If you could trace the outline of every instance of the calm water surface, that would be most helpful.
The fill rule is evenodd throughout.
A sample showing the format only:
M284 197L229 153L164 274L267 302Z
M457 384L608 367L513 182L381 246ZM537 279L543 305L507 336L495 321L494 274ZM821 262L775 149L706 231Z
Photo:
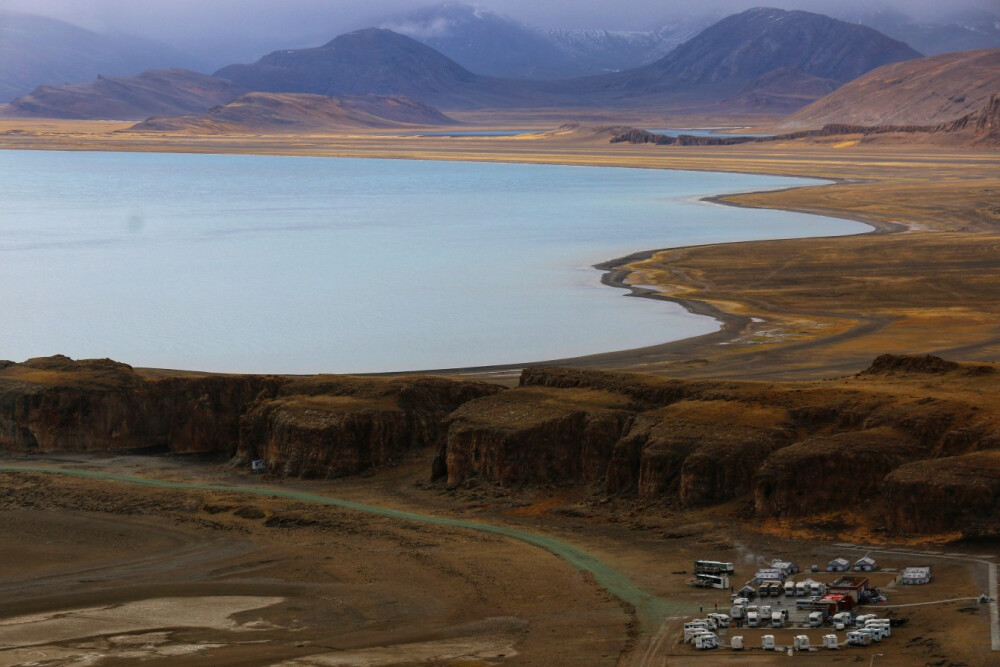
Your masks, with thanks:
M791 178L633 169L422 161L94 152L1 151L0 170L0 360L62 353L76 358L109 357L139 366L249 372L363 372L525 362L643 346L717 330L714 320L690 315L671 304L623 297L621 291L602 286L592 264L643 249L733 240L855 233L865 228L857 223L800 214L734 208L698 202L699 197L716 193L786 187L810 182Z

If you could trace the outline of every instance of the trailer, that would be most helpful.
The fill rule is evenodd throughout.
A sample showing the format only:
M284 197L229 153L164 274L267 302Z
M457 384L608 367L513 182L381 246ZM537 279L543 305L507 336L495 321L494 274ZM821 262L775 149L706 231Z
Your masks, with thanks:
M744 640L742 635L737 636L733 636L730 640L730 647L734 650L744 650Z
M786 618L786 614L782 611L776 611L771 613L771 628L783 628Z
M810 644L809 637L806 635L796 635L794 638L794 648L797 650L809 650Z
M907 567L902 574L901 579L901 583L907 585L920 585L929 583L931 578L931 569L928 565L924 567Z
M765 650L775 650L775 639L774 635L763 635L761 640L762 642L762 648Z
M824 615L822 611L814 611L808 614L808 623L809 627L820 627L823 623L825 619Z
M687 582L691 586L699 588L711 588L724 590L730 588L729 579L728 575L720 575L705 573L696 573L695 577Z
M854 646L869 646L872 641L871 634L860 631L852 631L847 633L847 644Z
M824 648L829 649L839 649L839 645L838 638L836 634L829 634L823 636L823 644Z

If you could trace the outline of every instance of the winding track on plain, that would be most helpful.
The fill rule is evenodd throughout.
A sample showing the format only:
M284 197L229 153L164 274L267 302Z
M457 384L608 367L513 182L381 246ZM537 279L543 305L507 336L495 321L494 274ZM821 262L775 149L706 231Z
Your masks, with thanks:
M0 465L0 472L50 474L93 479L128 484L185 491L206 491L247 494L285 499L328 506L400 520L489 533L515 539L548 551L580 570L591 574L600 586L616 597L634 607L648 644L635 652L634 658L639 665L649 664L662 647L665 618L686 613L689 607L682 602L665 600L641 589L622 573L612 568L584 550L558 539L524 530L492 524L423 514L372 505L301 491L250 486L190 483L87 470L45 467Z

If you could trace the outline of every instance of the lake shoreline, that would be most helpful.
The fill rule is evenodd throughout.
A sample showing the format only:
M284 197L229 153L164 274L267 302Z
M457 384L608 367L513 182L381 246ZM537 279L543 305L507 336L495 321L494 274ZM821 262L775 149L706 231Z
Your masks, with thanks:
M538 141L435 139L372 141L370 137L311 137L315 142L292 150L264 137L249 141L207 141L185 146L184 139L151 141L139 146L93 137L0 137L0 147L52 149L302 155L317 157L356 157L624 167L790 176L830 181L832 185L806 185L779 192L726 194L705 198L713 203L834 216L868 225L873 230L857 235L813 238L795 247L847 247L855 237L895 237L895 246L907 251L927 246L930 231L957 232L961 237L934 236L953 245L991 228L976 207L975 195L998 182L992 171L996 154L981 150L949 150L911 146L876 147L856 146L845 150L806 141L779 147L745 146L718 148L694 147L670 150L644 147ZM515 382L522 367L552 364L658 372L693 377L710 375L730 350L720 343L731 343L748 327L751 316L719 309L713 300L687 299L650 290L633 295L672 302L722 321L721 331L653 346L530 363L374 373L381 376L420 373L477 375L505 383ZM959 323L953 317L923 331L933 331L936 339L955 333L956 353L968 359L989 357L991 338L955 330ZM731 378L784 377L785 371L799 373L798 363L791 363L802 343L785 344L779 340L775 346L758 346L760 353L777 360L782 347L789 352L772 371L756 370L749 376L732 367L722 371ZM666 251L659 249L599 263L603 284L634 291L624 278L636 270L626 266ZM823 377L864 367L855 353L848 358L839 352L814 364L802 378ZM906 332L904 348L916 351L945 350L939 344L927 345L928 334ZM867 316L868 325L855 333L871 333L891 324L897 316ZM755 251L770 252L786 247L781 241L754 241ZM828 346L818 334L808 353L826 355ZM741 242L712 246L717 251L739 255ZM880 338L871 344L865 358L886 350ZM841 265L843 276L855 271L856 259ZM980 313L977 302L962 305ZM686 355L699 357L688 364L683 363ZM913 271L925 271L914 262Z

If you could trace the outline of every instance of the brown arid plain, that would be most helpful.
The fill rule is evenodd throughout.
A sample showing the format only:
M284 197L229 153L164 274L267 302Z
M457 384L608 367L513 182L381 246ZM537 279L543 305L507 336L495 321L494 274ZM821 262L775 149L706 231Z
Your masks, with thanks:
M762 119L551 113L453 114L469 127L541 130L518 137L417 137L356 130L346 134L177 136L127 132L128 122L0 120L0 149L162 151L522 162L779 174L825 179L831 183L774 192L720 195L725 204L801 211L865 221L874 231L862 235L657 249L605 263L606 281L650 298L674 300L723 322L721 331L700 338L558 362L572 370L497 367L438 374L519 387L465 404L446 425L455 434L446 475L431 479L442 452L425 445L355 475L315 480L250 475L235 448L182 456L183 446L143 456L94 446L82 451L12 451L0 463L0 665L129 665L147 661L176 665L607 665L833 663L988 665L998 661L996 607L975 601L984 590L996 596L997 536L963 534L938 515L934 531L910 531L888 506L851 505L848 490L828 489L840 511L822 515L791 511L763 513L760 491L737 479L738 494L714 505L683 500L695 487L650 495L614 493L611 478L547 479L511 484L501 469L459 469L455 443L490 419L507 433L528 432L542 421L522 400L593 420L649 421L651 433L669 423L771 435L780 422L788 443L821 436L837 446L838 433L863 430L837 418L844 408L889 434L887 446L923 452L896 480L898 488L949 493L971 459L941 475L919 467L932 456L972 456L982 472L1000 467L981 424L996 424L1000 409L1000 152L996 149L850 136L779 143L692 147L610 144L605 126L763 125ZM729 593L686 586L695 557L734 561L740 585L763 558L787 558L804 565L874 554L885 571L871 575L892 605L879 614L910 618L879 646L787 655L759 650L699 652L678 640L683 620L729 605ZM81 382L58 364L0 368L0 398ZM300 492L433 517L434 524L268 494ZM585 553L599 564L583 567L557 548L526 542L510 532L528 531ZM892 581L908 565L932 565L935 577L929 586L903 587ZM199 378L202 374L137 368L143 383ZM888 361L871 366L878 355L937 355L964 363ZM956 448L973 441L982 451L934 449L943 431L972 434L946 441ZM814 647L826 631L774 630L778 645L789 645L793 634L809 634ZM287 410L314 409L321 399L290 396L282 399ZM873 460L860 457L838 472L863 479ZM186 485L159 487L114 479L114 474ZM487 533L443 519L500 526L508 533ZM823 477L787 481L788 486L834 486ZM27 468L95 473L100 478L45 474ZM661 406L650 395L670 391L683 399ZM758 647L762 631L746 630L747 646ZM660 375L634 382L622 370ZM394 410L380 394L377 409ZM926 404L929 418L911 411Z

